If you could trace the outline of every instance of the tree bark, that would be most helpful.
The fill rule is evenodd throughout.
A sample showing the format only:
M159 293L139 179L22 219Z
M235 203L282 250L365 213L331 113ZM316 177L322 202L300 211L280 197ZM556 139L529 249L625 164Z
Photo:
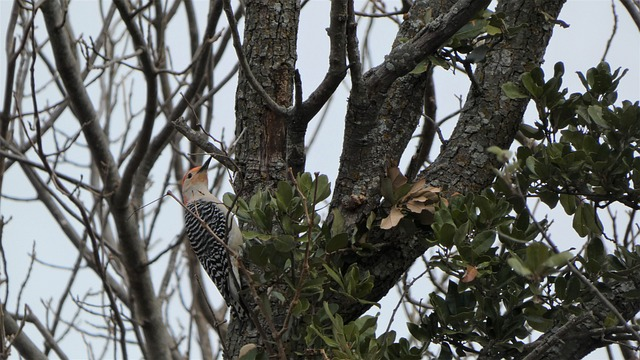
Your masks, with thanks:
M260 190L274 188L278 181L288 179L287 148L287 132L288 120L287 116L277 113L268 107L264 98L251 84L246 73L240 71L236 96L236 136L238 140L236 151L236 163L239 169L234 180L234 185L237 195L246 198ZM293 99L295 64L297 59L297 35L299 22L300 4L299 0L250 0L245 3L246 8L243 51L253 75L271 99L281 106L290 107L293 103ZM236 358L242 346L246 344L265 344L258 330L246 322L242 323L232 320L229 325L225 358ZM278 309L274 309L272 321L278 324Z
M281 106L289 107L293 104L294 74L297 57L297 37L300 7L299 0L283 0L279 1L261 0L250 0L245 3L246 11L243 50L254 76L273 100ZM241 171L237 174L234 183L238 195L243 196L253 194L258 190L273 187L278 181L287 179L287 120L285 116L276 113L268 108L263 98L250 84L245 73L240 71L239 82L236 94L236 135L238 139L236 160Z
M535 341L525 346L523 351L508 354L511 359L538 359L543 360L566 359L575 360L583 358L595 350L612 343L604 339L605 331L604 319L612 312L597 296L586 302L582 314L571 317L567 322L558 324ZM629 272L630 278L626 281L612 281L610 285L600 284L599 287L607 298L626 319L632 319L640 309L640 299L631 297L627 295L638 290L640 283L640 277L637 272ZM492 354L490 350L478 358L482 360L504 359L505 354Z
M347 226L353 226L367 217L379 204L381 198L380 191L380 184L385 175L386 165L399 159L417 124L422 107L422 97L424 89L424 74L412 80L416 75L409 74L420 62L433 53L481 10L485 9L489 1L460 0L428 24L424 22L424 14L430 4L425 1L419 1L414 4L400 30L393 48L383 63L373 68L360 77L358 73L359 66L353 66L353 57L351 70L353 87L349 99L345 122L345 130L339 171L331 206L340 210ZM400 38L410 38L405 42L401 42ZM406 98L416 100L403 102Z
M545 17L545 13L554 18L558 16L564 2L550 1L535 2L520 0L501 2L496 11L504 12L509 26L521 26L520 30L497 43L487 55L487 60L478 65L474 76L480 86L480 91L475 92L471 88L457 125L449 142L433 164L418 176L433 184L444 187L450 192L476 192L489 186L494 178L493 169L499 166L492 155L486 152L486 148L493 145L508 148L513 140L526 108L527 101L507 99L502 93L500 86L508 81L518 81L526 67L540 64L552 33L553 23ZM347 123L347 128L354 128L345 134L345 151L341 160L341 168L332 205L339 208L356 224L361 224L371 211L377 211L380 198L380 182L384 174L383 162L379 159L388 153L378 149L385 143L383 133L366 132L365 128L378 129L380 120L364 127L367 118L356 118L360 122ZM382 231L375 227L367 236L367 242L382 247L369 256L345 255L341 258L344 268L356 262L361 271L369 271L375 278L374 288L368 300L377 301L387 293L409 267L428 247L424 239L430 237L428 228L409 235L399 230ZM342 307L341 315L346 319L355 319L369 307L361 304L350 304ZM355 155L367 159L357 161L349 152L363 147L367 138L375 140L367 144L375 148L377 156L366 156L363 148ZM361 109L365 104L355 105L351 99L349 108ZM405 91L406 97L413 90L409 86Z

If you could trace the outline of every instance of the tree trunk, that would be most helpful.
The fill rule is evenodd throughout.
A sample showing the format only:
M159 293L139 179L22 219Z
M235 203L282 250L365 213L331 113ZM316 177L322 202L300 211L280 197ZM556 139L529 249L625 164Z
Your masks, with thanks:
M277 103L285 107L292 106L295 64L297 59L297 37L300 7L299 0L283 0L279 1L261 0L246 1L246 11L243 50L253 74L269 96ZM268 108L263 98L252 86L247 79L247 74L241 71L236 96L236 135L238 139L236 160L241 171L237 175L234 183L238 195L243 196L254 193L258 190L271 187L279 181L287 179L286 144L287 119Z
M249 83L248 74L241 71L236 96L236 135L238 140L236 155L236 162L240 170L236 175L234 184L237 195L246 198L260 190L274 188L278 181L288 179L287 150L287 117L272 110L267 106L264 97ZM299 22L300 4L298 0L250 0L245 3L246 11L243 50L252 73L270 98L281 106L290 107L293 102L294 76L297 53L297 35ZM244 344L264 344L257 329L247 323L232 321L228 329L226 358L235 358ZM279 316L278 309L274 307L273 320L277 325ZM273 338L274 333L267 331L266 337Z

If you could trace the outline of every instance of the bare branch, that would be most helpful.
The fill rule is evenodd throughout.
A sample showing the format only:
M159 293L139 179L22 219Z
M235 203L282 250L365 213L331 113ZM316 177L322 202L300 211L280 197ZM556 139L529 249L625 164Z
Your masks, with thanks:
M258 81L253 74L243 51L239 33L237 27L237 23L230 4L230 0L222 0L223 4L223 8L227 17L230 27L233 40L233 44L242 70L253 88L263 99L269 108L274 112L282 116L288 117L292 114L294 109L293 107L287 108L280 105L275 102Z
M190 140L195 143L201 148L230 170L234 172L238 170L238 167L228 155L227 153L217 147L209 141L210 139L207 135L202 132L196 132L187 125L183 118L179 118L172 122L176 130L177 130Z
M640 4L637 3L632 0L620 0L632 18L634 22L640 31Z
M26 334L22 331L22 327L17 323L12 315L5 312L4 306L0 306L0 315L3 319L4 327L7 335L15 336L12 342L12 344L24 358L36 360L46 360L47 356L42 353Z
M127 3L123 0L113 0L128 30L137 51L141 51L138 57L142 66L142 70L144 74L147 93L146 94L145 116L142 127L136 142L136 146L127 166L124 171L121 182L114 199L117 206L121 206L126 203L135 181L139 183L145 183L148 175L144 173L134 179L134 176L137 172L140 164L143 160L149 145L156 117L157 97L158 88L155 67L153 61L149 52L149 48L145 42L141 31L135 23L133 17L129 12ZM132 199L139 203L140 199Z

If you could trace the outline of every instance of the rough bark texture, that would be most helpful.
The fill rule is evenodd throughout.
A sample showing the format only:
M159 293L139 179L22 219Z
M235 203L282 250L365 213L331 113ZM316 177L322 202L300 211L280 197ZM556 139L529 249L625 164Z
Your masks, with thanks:
M494 176L492 169L498 165L484 149L493 145L508 147L512 142L525 110L527 102L508 100L501 92L500 85L509 81L517 81L526 66L540 65L554 25L544 18L543 11L553 17L558 15L563 3L555 1L533 2L521 0L499 3L498 10L506 13L508 25L523 27L518 33L499 42L489 54L486 61L479 65L474 75L482 91L476 92L470 91L458 124L451 139L442 153L430 167L418 177L427 177L428 182L445 187L452 191L469 192L478 191L490 185ZM383 297L419 255L428 247L423 240L428 234L421 232L410 235L397 230L384 232L375 230L368 234L368 241L381 246L380 251L367 257L346 256L342 259L346 267L356 261L362 271L368 269L375 277L375 285L369 300L376 301ZM339 205L344 213L352 213L352 220L359 214L362 219L377 207L380 197L379 183L384 173L383 162L360 152L355 155L365 157L367 161L357 160L345 151L341 163L341 173L334 196L334 206ZM355 144L365 144L370 134L354 126L353 130L345 135L345 149L359 148ZM359 178L349 177L344 172L348 161L359 161L370 164L370 170L358 173ZM342 315L348 319L357 318L367 307L353 303L353 306L343 306ZM381 143L377 142L371 145L379 147ZM377 156L384 156L386 152L380 152ZM384 141L380 136L376 141ZM336 205L336 199L342 202ZM413 90L408 88L406 94Z
M555 327L541 336L538 340L525 346L524 351L520 352L515 351L508 356L514 359L528 359L551 360L562 359L575 360L583 358L595 350L611 343L603 339L605 327L603 323L605 319L611 312L608 307L604 305L600 299L594 296L594 298L586 302L582 313ZM627 294L639 290L640 278L636 273L627 281L612 282L609 286L603 284L599 286L607 298L626 319L632 319L640 308L640 300L636 298L631 299ZM488 354L483 354L479 359L484 360L503 359L505 354L491 354L490 348Z
M294 73L297 56L296 46L300 5L298 0L271 1L267 0L246 0L246 12L243 49L253 74L272 99L282 106L288 107L293 104ZM287 178L286 148L287 132L287 119L283 116L276 114L267 107L263 99L252 87L246 78L246 74L240 72L239 83L236 95L236 134L239 138L237 149L237 163L242 171L235 180L235 186L239 195L253 194L257 190L270 187L279 181Z
M488 186L494 179L493 169L499 166L494 156L485 150L492 145L507 148L511 145L522 119L528 100L510 100L502 93L501 85L510 81L518 81L521 74L531 67L540 65L555 24L545 18L544 12L556 19L564 1L544 1L540 2L520 1L500 2L497 11L506 12L509 26L523 25L522 29L496 45L494 49L488 53L485 61L477 67L474 75L480 87L479 91L469 91L468 96L454 132L447 145L433 164L420 175L435 185L445 187L451 191L468 192L476 192Z
M416 1L398 33L398 38L411 38L409 42L397 42L384 63L364 74L360 74L356 55L357 38L347 40L353 87L347 108L343 151L332 206L342 212L348 226L361 229L362 222L372 211L380 213L380 183L385 173L386 165L399 159L418 123L424 102L425 76L407 74L419 61L434 51L488 2L462 1ZM510 81L518 81L520 75L531 67L540 65L554 27L552 19L557 17L564 2L547 0L539 1L501 1L496 11L505 13L508 26L520 28L493 45L484 62L478 65L474 75L479 87L470 91L453 134L434 163L418 176L451 192L477 192L489 186L494 178L493 169L499 165L485 149L491 146L509 147L514 139L527 105L527 100L510 100L502 94L501 85ZM272 186L275 180L284 178L286 168L286 121L268 110L259 96L242 77L237 94L238 135L242 134L238 149L238 164L243 176L235 181L241 195L251 194L259 188ZM278 43L283 37L273 37L276 31L296 31L298 3L272 5L259 2L248 2L245 38L245 51L258 80L279 104L286 106L291 104L296 43ZM344 267L356 262L361 271L368 271L375 277L375 286L368 300L380 300L427 247L424 238L430 236L427 228L408 235L400 230L385 231L375 229L368 232L366 241L379 247L368 256L344 255L339 259ZM591 311L548 333L534 345L526 348L525 353L512 355L521 358L533 352L545 358L560 358L570 353L580 358L602 344L588 332L600 326L606 310L595 298L590 304ZM229 327L231 354L236 354L243 343L259 343L257 333L232 322ZM360 316L369 307L343 298L330 298L338 304L344 320L351 320ZM623 301L624 287L635 288L633 282L622 284L611 299L626 317L632 317L640 305ZM433 11L434 22L424 24L425 12L429 7ZM355 23L347 23L347 33L353 34ZM573 333L577 341L565 341L567 333ZM302 144L298 133L296 145ZM289 12L273 10L288 8Z
M422 110L422 97L424 89L424 78L411 80L415 75L408 74L419 63L435 51L460 28L488 5L489 1L461 1L449 8L444 7L442 13L427 25L424 21L426 9L431 5L425 1L419 1L414 4L401 28L395 46L382 64L368 71L361 77L352 74L353 87L350 96L345 121L345 131L339 172L331 207L340 209L348 225L352 226L368 216L379 205L381 181L385 174L385 165L399 158L417 123L416 115ZM408 101L403 105L400 100L415 98L415 103ZM399 38L408 38L412 40L400 43ZM396 137L398 141L389 141Z
M245 3L246 11L243 50L253 74L269 96L281 106L290 107L293 102L294 75L297 52L296 44L300 9L299 0L250 0ZM236 134L238 138L236 162L240 170L234 181L237 195L246 197L257 191L274 187L278 180L287 180L287 118L269 109L260 94L252 87L244 73L240 71L239 82L236 95ZM262 343L257 329L233 320L228 329L226 358L235 358L243 345L249 343L258 344ZM278 312L274 309L274 321L277 325Z

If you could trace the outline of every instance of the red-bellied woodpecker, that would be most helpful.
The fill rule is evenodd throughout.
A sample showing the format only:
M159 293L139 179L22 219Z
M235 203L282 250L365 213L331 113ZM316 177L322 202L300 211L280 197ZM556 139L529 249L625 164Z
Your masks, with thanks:
M232 258L222 242L236 252L241 252L242 235L236 222L222 202L208 190L208 179L207 170L211 157L201 166L190 169L184 176L182 180L182 190L183 200L188 210L185 214L185 225L190 244L201 264L218 289L227 304L231 309L232 316L244 317L244 312L238 293L240 281L236 259ZM204 226L203 222L210 228Z

